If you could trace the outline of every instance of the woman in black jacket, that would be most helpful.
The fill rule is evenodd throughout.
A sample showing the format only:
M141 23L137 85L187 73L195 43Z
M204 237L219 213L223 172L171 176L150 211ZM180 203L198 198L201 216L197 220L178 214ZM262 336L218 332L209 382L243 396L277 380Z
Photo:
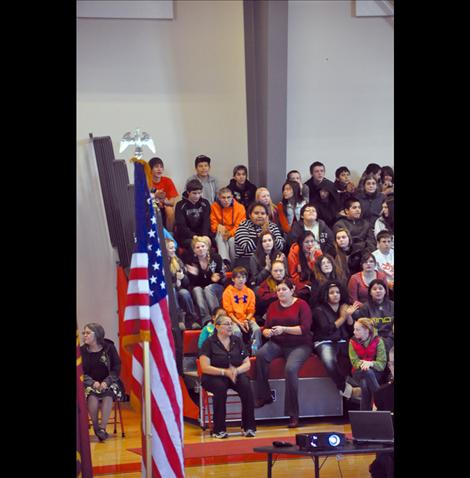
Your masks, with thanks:
M349 368L348 351L348 341L352 335L353 319L351 315L360 307L358 303L351 305L347 304L348 294L341 282L337 281L328 281L321 287L319 305L313 310L312 323L314 342L314 351L321 359L329 376L334 382L340 394L348 399L352 397L359 398L361 388L352 386L346 380ZM339 363L342 356L343 363Z
M94 323L89 323L85 325L83 332L84 344L80 347L83 364L85 395L87 400L88 411L92 420L94 432L100 441L104 441L108 436L106 429L107 424L111 412L113 401L122 399L123 394L122 383L119 379L121 364L119 356L113 342L109 339L105 339L105 333L103 328L100 324ZM101 401L101 423L100 425L97 417Z
M225 267L220 255L211 251L211 239L207 236L194 236L191 242L193 253L186 253L183 259L192 290L193 297L199 309L202 325L205 326L211 319L211 312L221 305L223 286L225 279Z

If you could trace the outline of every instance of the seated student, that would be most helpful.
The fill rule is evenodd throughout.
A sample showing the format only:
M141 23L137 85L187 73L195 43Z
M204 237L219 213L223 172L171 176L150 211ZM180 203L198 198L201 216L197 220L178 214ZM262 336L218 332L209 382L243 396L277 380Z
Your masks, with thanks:
M394 193L394 169L389 166L383 166L381 169L381 178L382 188L381 192L386 196L393 195Z
M310 297L309 302L312 309L316 306L320 297L320 291L322 286L329 281L334 280L340 283L346 289L347 280L343 270L336 265L333 257L328 254L323 254L318 257L313 266L313 271L315 280L311 283ZM343 300L346 301L346 296Z
M318 219L317 209L314 204L308 203L300 209L300 220L294 223L286 239L287 244L289 248L295 242L296 242L303 230L310 230L319 243L323 253L334 253L334 241L333 234L331 230L322 219Z
M202 193L202 185L198 179L187 182L186 187L187 197L183 197L176 205L175 212L175 237L180 244L185 250L190 251L192 240L194 236L211 236L210 227L210 215L211 207L207 200L201 197Z
M152 190L151 194L156 204L160 209L162 213L162 218L164 226L172 233L175 217L175 206L178 193L173 182L169 177L163 176L164 166L162 159L155 157L149 160L149 164L152 174Z
M350 170L345 166L340 166L335 172L335 180L334 184L336 188L337 192L339 196L339 203L341 208L344 209L344 201L349 195L354 194L356 189L354 184L351 179L350 174Z
M287 173L286 180L294 181L298 183L300 187L301 191L301 194L305 202L308 203L309 201L309 188L305 183L304 185L302 181L300 172L296 170L292 170Z
M256 358L255 407L259 408L273 401L269 384L269 364L274 358L282 356L286 359L285 373L286 379L284 414L290 417L288 428L294 428L299 426L299 408L298 389L299 379L298 374L300 369L311 354L312 339L311 330L311 311L307 303L301 299L294 296L295 286L290 279L285 279L277 285L277 293L278 299L269 306L263 335L268 341L257 351Z
M387 287L385 281L378 279L374 279L369 285L367 302L361 306L362 307L353 314L353 320L362 317L370 318L373 322L379 336L383 339L387 353L394 344L394 302L389 299Z
M84 342L80 349L82 359L84 377L83 381L87 403L88 411L92 421L94 433L101 443L109 437L106 428L112 408L113 400L120 400L123 395L122 383L119 378L121 366L121 361L113 342L105 337L105 332L102 326L96 323L89 323L84 326L83 337ZM99 422L98 413L101 404L101 425Z
M235 259L235 245L234 240L235 232L242 221L246 219L246 212L244 206L235 200L230 189L227 187L219 189L217 200L211 206L210 221L212 234L214 234L218 252L221 256L225 263L227 260L231 265Z
M217 307L212 313L211 319L202 329L198 339L198 349L200 349L207 338L213 334L215 330L215 322L218 317L222 315L227 315L225 311L222 307Z
M354 324L353 336L349 342L349 356L352 366L352 377L360 384L361 392L361 397L360 410L372 410L372 403L373 395L379 388L379 383L383 380L387 357L384 342L376 333L372 320L367 318L359 318Z
M377 182L378 188L380 192L382 188L381 175L381 166L375 163L369 163L366 168L362 174L360 179L358 183L357 192L358 194L364 191L364 185L366 178L372 174Z
M247 219L242 221L235 234L235 249L237 257L237 263L249 268L249 261L251 256L254 252L258 243L258 239L262 232L270 230L274 238L274 242L276 249L283 251L285 246L285 241L281 232L275 223L269 221L267 207L263 204L256 202L250 205L247 211Z
M386 281L386 277L384 273L376 270L376 261L374 255L366 251L361 258L361 263L362 271L352 275L348 282L348 289L350 300L353 302L357 301L361 303L361 306L368 300L368 288L370 283L375 279Z
M389 196L383 201L382 206L382 211L380 215L376 220L374 226L374 233L376 239L379 232L383 230L387 230L391 235L391 248L394 249L394 196Z
M217 179L209 174L210 168L211 160L208 156L200 155L195 158L195 164L196 174L191 176L187 179L187 183L192 180L199 180L202 185L202 197L206 200L211 204L216 200L216 194L219 189Z
M274 260L271 264L270 276L267 277L260 285L256 293L257 298L256 307L256 315L258 318L262 318L266 312L270 304L278 299L277 294L277 287L287 276L287 267L284 261L278 260Z
M253 397L250 381L246 374L251 366L249 357L245 347L240 338L232 334L232 322L230 318L221 314L215 321L216 330L204 343L199 353L200 363L202 372L201 385L208 391L213 393L214 431L213 438L222 439L229 437L226 431L226 401L228 388L235 390L240 397L242 408L242 426L245 437L254 437L256 432Z
M374 175L370 174L364 178L364 190L356 195L361 204L361 218L367 220L372 227L382 211L382 205L385 198L385 195L379 191L377 182Z
M357 249L366 249L371 253L376 247L376 243L370 223L361 217L361 203L356 197L352 196L345 200L345 205L344 210L345 216L336 221L333 227L333 232L335 232L341 227L349 230L353 243L352 245L357 247Z
M324 164L318 161L314 161L310 166L309 171L310 169L311 178L305 183L309 188L309 194L310 194L308 202L313 203L319 189L320 189L320 185L324 185L324 182L333 184L330 180L325 177L325 168ZM335 189L333 195L337 198L337 194Z
M311 282L315 280L313 272L314 263L322 254L320 247L311 231L303 231L297 242L291 246L288 256L288 267L289 275L296 286L296 295L307 301L310 297Z
M251 286L255 292L257 288L261 283L264 280L269 276L271 269L271 263L275 260L279 260L284 262L287 269L287 259L284 253L275 248L275 239L272 233L268 231L265 231L260 234L255 252L250 258L250 280Z
M313 310L312 317L312 329L314 340L314 350L322 361L328 374L335 384L340 394L347 399L360 397L360 388L351 386L346 380L350 371L344 369L344 364L349 364L348 345L352 333L354 320L351 315L359 308L359 304L348 305L348 293L341 282L333 280L328 280L322 286L320 290L318 304ZM340 357L344 358L340 364Z
M260 187L256 190L255 197L255 202L258 202L266 206L268 213L268 219L279 227L279 216L277 206L272 202L269 190L264 187Z
M383 272L386 276L388 286L393 292L394 286L394 249L391 248L391 244L392 236L390 232L386 230L381 230L377 236L377 244L378 248L372 253L376 260L376 270Z
M277 207L281 229L286 236L289 233L293 224L300 219L300 210L306 203L301 194L301 190L299 184L294 181L287 180L282 187L282 191L283 199L278 203Z
M313 196L312 201L317 210L318 216L321 219L331 228L334 224L341 209L340 201L337 192L336 188L331 181L322 181L322 183L318 186L317 191Z
M175 293L175 298L178 309L180 327L183 331L186 326L192 329L200 329L199 318L197 315L190 291L189 292L190 285L183 262L176 254L176 247L175 242L169 239L165 239L169 262L170 271Z
M245 209L253 202L255 201L255 195L257 187L247 179L248 171L245 165L237 165L233 170L233 177L230 181L229 185L227 186L231 191L234 197L239 203L243 205Z
M233 333L241 337L246 345L249 352L251 355L251 349L257 350L261 345L261 330L254 318L256 300L254 292L246 286L248 274L247 270L243 267L235 267L232 272L232 279L233 285L228 285L225 289L222 296L222 304L227 314L232 320L234 324Z
M353 242L349 230L345 228L339 228L335 230L334 241L334 249L335 263L338 268L342 270L348 282L351 275L361 270L360 260L362 255L362 250L357 245L353 245Z
M211 319L210 312L220 305L225 277L224 267L222 259L219 254L211 252L211 243L209 237L205 236L195 236L192 240L192 253L185 253L182 260L185 264L192 290L193 299L197 304L203 327Z

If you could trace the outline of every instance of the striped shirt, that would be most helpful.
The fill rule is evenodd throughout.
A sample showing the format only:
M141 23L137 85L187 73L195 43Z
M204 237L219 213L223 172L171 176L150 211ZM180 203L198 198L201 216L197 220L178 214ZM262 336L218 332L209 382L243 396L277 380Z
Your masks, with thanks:
M262 229L262 227L254 224L249 218L241 222L235 234L235 251L237 257L250 257L256 249L258 239ZM269 224L269 230L272 234L274 238L274 247L283 252L285 245L285 240L277 225L270 221Z

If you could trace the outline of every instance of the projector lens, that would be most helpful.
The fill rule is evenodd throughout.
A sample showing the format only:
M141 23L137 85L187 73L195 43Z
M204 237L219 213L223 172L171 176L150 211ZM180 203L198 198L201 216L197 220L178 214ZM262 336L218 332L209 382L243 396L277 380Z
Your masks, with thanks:
M338 446L340 443L340 438L338 435L334 434L333 434L329 436L328 440L330 445L334 447Z

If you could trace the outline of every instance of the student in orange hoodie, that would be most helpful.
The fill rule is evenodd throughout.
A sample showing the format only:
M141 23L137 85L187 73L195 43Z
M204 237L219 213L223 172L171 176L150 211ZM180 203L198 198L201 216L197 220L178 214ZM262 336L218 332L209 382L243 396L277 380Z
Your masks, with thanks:
M254 317L256 300L254 292L245 285L247 280L248 274L246 268L240 266L233 269L232 274L233 285L229 285L223 292L222 301L223 307L234 324L233 333L241 337L251 350L251 354L254 355L261 345L261 330Z
M310 297L311 283L316 280L314 275L313 268L316 260L322 253L319 245L313 233L308 230L303 230L297 241L292 244L288 256L288 270L291 278L296 287L296 296L308 301Z
M227 186L218 190L217 199L211 206L210 221L212 234L214 232L218 252L226 264L228 260L231 264L235 259L235 247L234 238L235 232L241 222L246 219L246 212L244 206L235 200L232 192Z

